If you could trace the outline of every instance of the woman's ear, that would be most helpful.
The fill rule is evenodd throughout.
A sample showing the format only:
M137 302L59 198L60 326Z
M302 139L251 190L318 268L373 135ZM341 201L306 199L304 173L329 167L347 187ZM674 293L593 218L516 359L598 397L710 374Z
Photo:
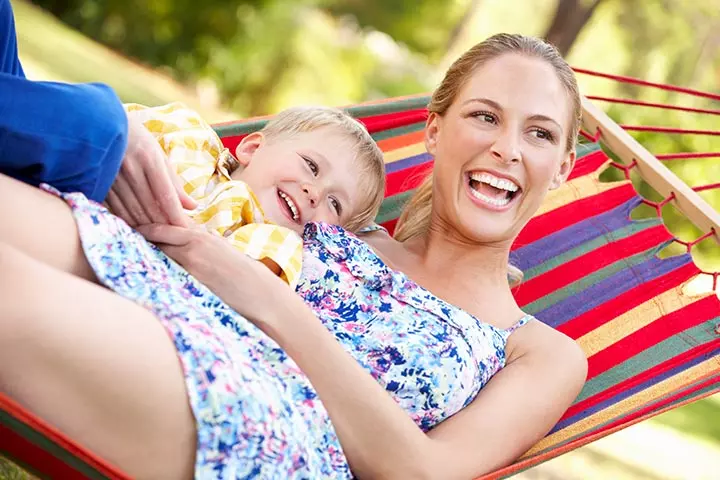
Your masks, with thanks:
M550 184L550 191L559 188L563 184L564 184L574 167L576 159L576 153L574 149L573 151L568 153L564 159Z
M428 118L426 122L425 133L425 143L426 149L429 154L434 156L436 151L437 144L438 128L438 122L440 118L438 114L434 112L430 112Z
M262 132L253 132L243 138L236 148L235 154L238 161L242 167L246 167L250 162L257 149L265 143L265 138Z

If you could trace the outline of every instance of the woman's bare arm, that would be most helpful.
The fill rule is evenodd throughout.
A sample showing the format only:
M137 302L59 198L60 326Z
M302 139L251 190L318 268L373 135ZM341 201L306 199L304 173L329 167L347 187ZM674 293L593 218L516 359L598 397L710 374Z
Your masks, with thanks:
M343 348L301 299L280 280L259 264L238 253L223 240L204 233L160 225L140 230L232 307L258 325L290 355L311 381L327 409L354 474L361 479L408 478L469 479L512 461L548 431L576 396L585 378L585 357L572 341L536 321L520 330L514 336L536 335L541 339L493 378L471 405L427 434L423 433L383 388Z

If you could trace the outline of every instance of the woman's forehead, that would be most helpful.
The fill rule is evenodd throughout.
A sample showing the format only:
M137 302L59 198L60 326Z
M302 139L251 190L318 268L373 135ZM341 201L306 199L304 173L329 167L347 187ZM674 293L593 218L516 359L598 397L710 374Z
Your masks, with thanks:
M486 99L497 104L504 109L509 109L528 115L543 115L553 118L559 122L569 115L570 100L566 90L553 66L545 60L517 54L506 54L487 62L476 70L465 83L455 101L460 104L479 99Z

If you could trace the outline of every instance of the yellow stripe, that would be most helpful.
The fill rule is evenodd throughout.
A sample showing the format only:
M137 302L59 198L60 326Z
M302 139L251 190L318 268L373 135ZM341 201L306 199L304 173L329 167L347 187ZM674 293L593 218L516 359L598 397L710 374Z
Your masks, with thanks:
M720 368L716 359L709 359L659 383L598 412L544 438L523 456L528 456L536 454L543 450L550 448L568 439L590 431L601 425L623 416L639 407L646 405L660 398L678 391L688 385L693 383L699 379L717 373Z
M567 182L557 189L550 192L541 206L536 215L540 215L572 203L578 200L592 196L613 189L630 181L612 182L608 183L600 182L596 174L582 176Z
M623 339L649 324L666 315L681 309L697 299L682 294L682 287L675 287L641 304L577 339L577 341L588 357L593 355L613 344Z
M420 142L415 144L410 145L393 150L384 153L385 164L391 163L411 157L424 153L426 153L426 149L424 143Z

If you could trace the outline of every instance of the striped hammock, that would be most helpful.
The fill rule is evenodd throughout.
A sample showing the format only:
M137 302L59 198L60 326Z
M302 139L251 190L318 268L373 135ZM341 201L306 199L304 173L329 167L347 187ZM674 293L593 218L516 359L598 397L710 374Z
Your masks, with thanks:
M657 253L675 240L659 219L631 220L630 213L644 202L629 180L602 182L599 175L611 164L628 172L633 167L710 236L720 234L720 216L695 193L593 105L584 98L584 127L586 132L577 148L577 163L566 185L552 192L513 246L511 260L525 272L525 282L513 292L521 306L540 320L576 339L589 357L588 380L581 394L550 433L514 464L484 478L500 478L523 470L645 419L720 391L720 300L713 294L690 296L684 287L701 273L689 253L660 260ZM404 202L433 164L422 143L428 97L416 96L354 106L348 111L364 122L384 152L387 164L387 194L377 220L392 231ZM0 452L39 476L53 478L127 478L116 468L97 457L6 397L0 394ZM233 149L244 135L262 127L267 119L255 119L215 126L226 145ZM605 151L611 148L621 162L611 161Z

